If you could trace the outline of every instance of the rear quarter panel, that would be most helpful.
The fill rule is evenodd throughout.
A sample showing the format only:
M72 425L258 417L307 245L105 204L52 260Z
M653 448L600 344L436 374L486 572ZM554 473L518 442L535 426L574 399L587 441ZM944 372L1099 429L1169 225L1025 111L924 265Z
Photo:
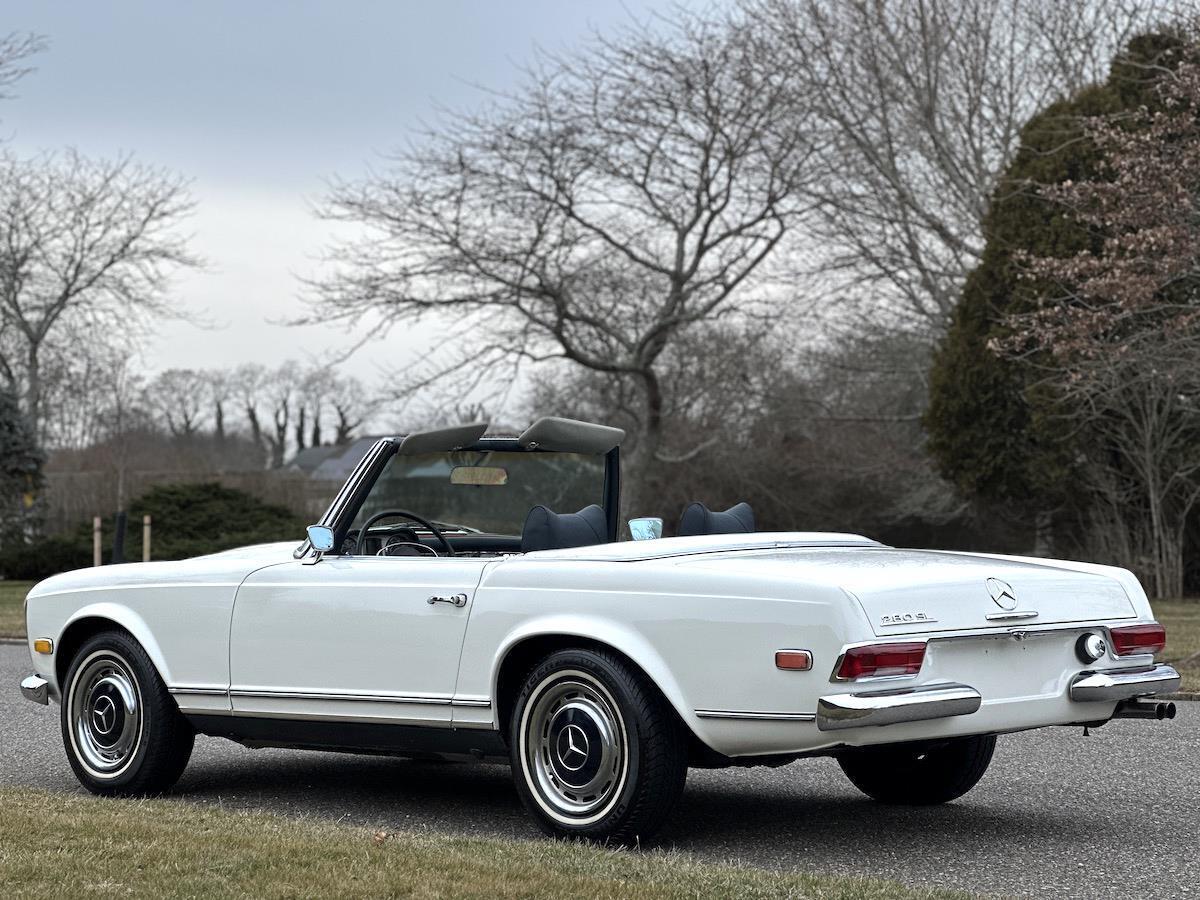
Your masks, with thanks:
M603 642L626 654L652 678L696 735L717 751L730 755L797 750L800 733L794 723L759 723L765 727L746 729L745 723L702 717L698 711L762 711L804 714L813 711L843 643L871 634L863 612L838 587L803 583L768 564L752 579L744 571L723 573L720 566L688 571L676 560L621 562L512 558L489 569L476 593L462 655L457 697L493 699L491 715L495 716L496 677L505 654L522 640L539 635L568 635ZM774 666L774 654L779 649L809 649L815 657L811 671L781 671ZM497 727L507 728L509 723L492 720Z

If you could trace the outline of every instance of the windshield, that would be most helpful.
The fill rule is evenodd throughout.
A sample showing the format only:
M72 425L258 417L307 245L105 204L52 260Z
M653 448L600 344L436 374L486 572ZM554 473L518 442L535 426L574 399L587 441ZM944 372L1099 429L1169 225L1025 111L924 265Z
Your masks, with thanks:
M605 457L601 455L549 452L473 450L391 457L354 519L352 529L359 529L368 518L385 510L404 509L431 521L445 530L519 536L528 511L539 504L557 512L575 512L590 504L603 504Z

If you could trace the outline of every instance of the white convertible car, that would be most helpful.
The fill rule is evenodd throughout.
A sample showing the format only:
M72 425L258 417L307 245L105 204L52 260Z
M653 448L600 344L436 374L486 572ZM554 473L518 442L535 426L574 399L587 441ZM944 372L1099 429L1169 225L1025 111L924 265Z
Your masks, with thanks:
M196 732L246 744L387 754L508 760L520 798L550 834L630 841L649 838L668 818L690 767L778 765L806 757L834 756L856 787L883 803L933 804L952 800L975 786L989 764L998 734L1053 725L1098 726L1113 718L1170 719L1175 706L1149 698L1179 688L1176 670L1153 660L1166 639L1136 579L1127 571L1100 565L977 554L896 549L853 534L757 533L747 504L717 513L695 503L684 512L676 537L663 538L661 519L630 521L634 541L618 541L619 429L552 418L539 420L517 438L486 437L482 423L377 441L302 543L257 546L184 561L113 566L66 573L41 582L29 594L26 613L34 671L20 686L28 699L59 702L66 758L85 788L103 795L166 791L185 769Z

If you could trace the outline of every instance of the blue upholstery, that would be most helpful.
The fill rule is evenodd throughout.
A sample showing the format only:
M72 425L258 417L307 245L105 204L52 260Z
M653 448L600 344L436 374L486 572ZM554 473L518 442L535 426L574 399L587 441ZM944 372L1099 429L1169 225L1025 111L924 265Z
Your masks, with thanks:
M608 542L606 512L598 505L592 504L576 513L555 513L543 506L535 506L529 511L522 530L521 545L522 552L587 546Z
M711 511L701 502L692 502L684 511L680 519L677 531L678 536L687 536L740 533L753 533L756 528L754 513L749 504L744 502L739 503L724 511Z

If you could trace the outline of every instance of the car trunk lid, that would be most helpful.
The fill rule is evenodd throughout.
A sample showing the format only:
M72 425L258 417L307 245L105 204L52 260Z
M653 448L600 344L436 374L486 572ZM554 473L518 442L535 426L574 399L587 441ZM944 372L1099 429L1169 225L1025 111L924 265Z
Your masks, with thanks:
M1022 625L1039 625L1135 617L1134 607L1119 582L1103 574L1083 572L1057 566L950 553L882 550L873 552L874 565L848 568L840 585L860 602L877 636L991 628L1010 628Z

